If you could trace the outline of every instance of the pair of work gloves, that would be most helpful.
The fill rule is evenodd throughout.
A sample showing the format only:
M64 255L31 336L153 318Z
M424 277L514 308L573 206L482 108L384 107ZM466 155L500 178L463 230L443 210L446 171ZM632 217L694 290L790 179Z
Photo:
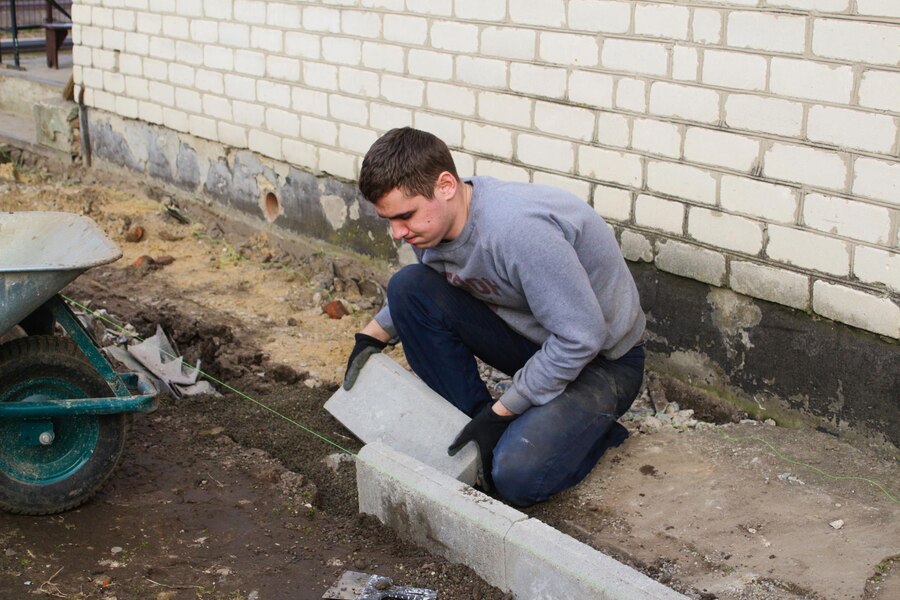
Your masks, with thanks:
M493 451L508 426L518 415L504 416L494 412L489 403L462 429L448 448L448 454L454 457L468 442L475 442L479 453L478 478L484 491L489 491L494 487L491 476ZM353 387L361 370L372 355L381 352L388 344L364 333L356 333L355 344L348 361L347 368L342 388L349 390Z

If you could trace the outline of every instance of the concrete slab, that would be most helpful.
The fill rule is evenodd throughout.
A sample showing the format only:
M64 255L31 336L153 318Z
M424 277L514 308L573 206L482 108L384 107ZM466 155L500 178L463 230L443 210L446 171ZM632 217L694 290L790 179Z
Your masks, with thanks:
M477 454L474 444L470 444L453 457L448 456L446 450L457 434L471 419L437 394L419 379L382 353L370 357L350 392L341 388L325 403L325 408L346 427L365 443L380 442L414 458L448 476L470 485L475 482Z
M428 466L381 443L375 442L365 446L357 456L357 478L360 512L373 515L397 532L400 536L450 560L468 565L488 582L502 589L508 589L504 555L504 543L507 533L514 524L526 520L528 516Z
M514 523L507 536L504 551L509 587L517 599L540 600L581 600L588 598L599 600L625 599L630 600L686 600L684 596L629 567L535 519Z

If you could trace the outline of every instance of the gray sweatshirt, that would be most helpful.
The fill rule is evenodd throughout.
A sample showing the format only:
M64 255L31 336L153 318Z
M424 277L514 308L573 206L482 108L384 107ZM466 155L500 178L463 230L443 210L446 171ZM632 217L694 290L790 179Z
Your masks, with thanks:
M414 249L419 261L445 275L450 283L491 305L509 327L542 347L513 377L513 384L499 401L512 412L521 413L534 405L543 405L557 397L599 353L612 360L621 356L639 342L645 327L645 317L640 305L637 290L611 229L589 205L564 190L548 186L508 182L481 176L466 180L473 185L470 214L461 234L456 239L425 250ZM374 318L390 335L397 336L387 305Z

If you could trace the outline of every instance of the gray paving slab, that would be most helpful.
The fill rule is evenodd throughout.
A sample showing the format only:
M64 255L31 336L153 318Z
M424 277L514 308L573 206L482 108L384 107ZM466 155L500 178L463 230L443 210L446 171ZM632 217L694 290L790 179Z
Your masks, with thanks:
M631 568L535 519L514 523L507 536L504 551L509 588L519 600L583 600L588 598L598 600L686 600L684 596Z
M471 419L433 391L417 377L383 354L375 354L367 362L350 392L341 388L325 403L325 409L365 443L381 442L434 468L446 475L470 485L475 483L477 452L471 443L454 457L448 456L446 450L457 434Z
M489 583L502 589L508 589L504 553L505 537L513 525L526 520L528 516L436 470L377 441L364 446L356 460L360 512L373 515L396 531L400 536L452 561L468 565Z

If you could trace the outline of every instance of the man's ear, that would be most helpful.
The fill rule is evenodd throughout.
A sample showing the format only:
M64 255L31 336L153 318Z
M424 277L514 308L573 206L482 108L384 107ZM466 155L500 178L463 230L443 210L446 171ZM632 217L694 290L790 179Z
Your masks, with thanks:
M444 171L439 174L435 183L435 197L439 196L445 200L453 197L456 193L459 183L457 179L449 171Z

